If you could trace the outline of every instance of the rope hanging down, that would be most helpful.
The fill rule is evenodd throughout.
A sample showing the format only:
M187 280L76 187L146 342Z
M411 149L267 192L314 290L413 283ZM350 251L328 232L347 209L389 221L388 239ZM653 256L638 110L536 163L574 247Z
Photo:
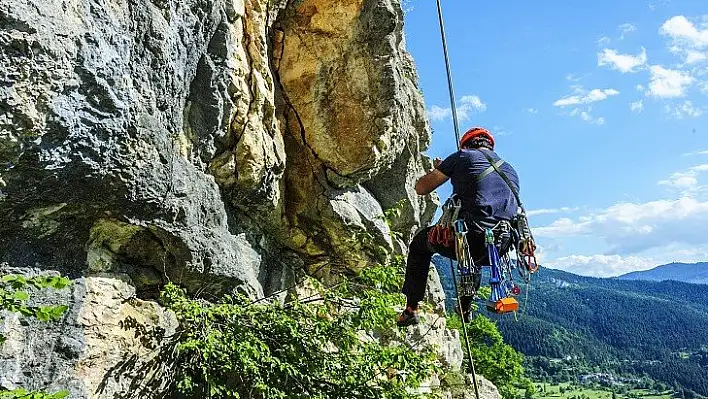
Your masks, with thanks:
M455 97L450 64L449 59L443 19L442 8L440 0L436 0L437 2L438 17L442 41L443 50L446 67L448 86L450 98L454 131L456 139L457 149L459 150L460 135L457 115Z
M450 99L457 149L460 150L460 135L456 107L454 90L450 65L447 48L446 36L445 34L442 10L441 1L436 0L441 37L447 75ZM472 375L476 399L480 399L479 390L474 363L471 352L471 348L466 326L463 319L463 328L462 328ZM456 281L454 286L460 315L463 315L463 311L459 293ZM455 273L455 268L451 258L450 263L453 279L456 280Z

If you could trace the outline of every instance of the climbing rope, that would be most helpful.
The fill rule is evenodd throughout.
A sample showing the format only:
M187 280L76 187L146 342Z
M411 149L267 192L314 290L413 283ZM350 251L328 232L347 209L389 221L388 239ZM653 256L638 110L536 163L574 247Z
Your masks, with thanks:
M459 151L459 148L460 137L453 84L446 39L441 2L440 0L436 0L443 51L445 60L452 115L457 147ZM477 379L468 335L466 325L463 319L463 334L466 345L467 355L469 359L476 399L480 399L478 383ZM454 285L460 315L463 316L463 310L456 282ZM455 269L452 258L450 260L450 265L452 272L453 280L456 280L455 275Z
M452 77L448 53L443 19L442 8L440 0L437 0L437 6L439 23L442 41L443 52L446 65L447 76L448 84L454 128L458 150L459 150L460 135L457 115L455 98Z

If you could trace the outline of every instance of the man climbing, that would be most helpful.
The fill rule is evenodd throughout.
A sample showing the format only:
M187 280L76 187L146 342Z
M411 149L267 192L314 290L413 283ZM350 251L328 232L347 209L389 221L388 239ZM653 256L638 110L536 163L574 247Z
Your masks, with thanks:
M435 169L419 179L414 187L418 195L427 195L451 178L454 196L462 202L459 217L465 221L469 230L467 238L474 265L490 265L484 239L484 227L492 228L496 231L509 231L511 219L517 214L518 205L513 192L505 181L490 165L490 158L507 177L518 194L519 186L518 175L511 165L502 161L494 151L495 140L487 129L475 127L465 133L460 141L460 150L450 155L443 161L435 159L434 163ZM448 258L455 259L455 247L454 240L438 240L430 234L434 226L430 226L419 231L412 240L409 247L406 272L402 292L407 297L406 308L397 320L397 324L401 327L419 323L418 303L423 299L430 265L433 254L437 253ZM474 296L461 296L460 301L463 312L463 321L468 322L470 309ZM501 245L500 256L510 249L510 238ZM481 275L475 274L475 291L479 286Z

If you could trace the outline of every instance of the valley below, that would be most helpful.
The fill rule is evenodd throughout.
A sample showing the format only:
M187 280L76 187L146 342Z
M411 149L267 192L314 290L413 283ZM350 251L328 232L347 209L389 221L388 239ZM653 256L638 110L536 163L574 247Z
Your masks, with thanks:
M655 281L591 278L542 267L527 287L521 282L523 293L518 297L521 307L518 315L495 315L482 311L497 324L506 342L524 355L524 364L527 376L534 382L535 392L526 394L536 398L558 398L577 399L612 398L613 391L617 397L638 398L691 398L708 396L708 286L677 281ZM444 278L448 298L454 298L449 278L450 268L447 259L435 258L436 269ZM482 276L484 285L488 276Z

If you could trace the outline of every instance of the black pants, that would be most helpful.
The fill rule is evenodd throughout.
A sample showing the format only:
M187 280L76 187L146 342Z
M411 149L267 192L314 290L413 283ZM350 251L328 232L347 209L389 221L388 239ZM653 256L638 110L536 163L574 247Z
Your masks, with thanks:
M409 247L405 279L402 290L402 293L406 295L408 305L416 308L418 303L423 299L426 288L428 275L432 257L436 253L456 261L454 241L447 247L440 245L433 245L428 242L428 232L434 227L432 226L421 230L414 236ZM468 232L467 238L470 251L473 260L476 265L488 265L489 263L483 233L472 230ZM463 297L461 300L463 308L466 309L471 302L472 297Z

